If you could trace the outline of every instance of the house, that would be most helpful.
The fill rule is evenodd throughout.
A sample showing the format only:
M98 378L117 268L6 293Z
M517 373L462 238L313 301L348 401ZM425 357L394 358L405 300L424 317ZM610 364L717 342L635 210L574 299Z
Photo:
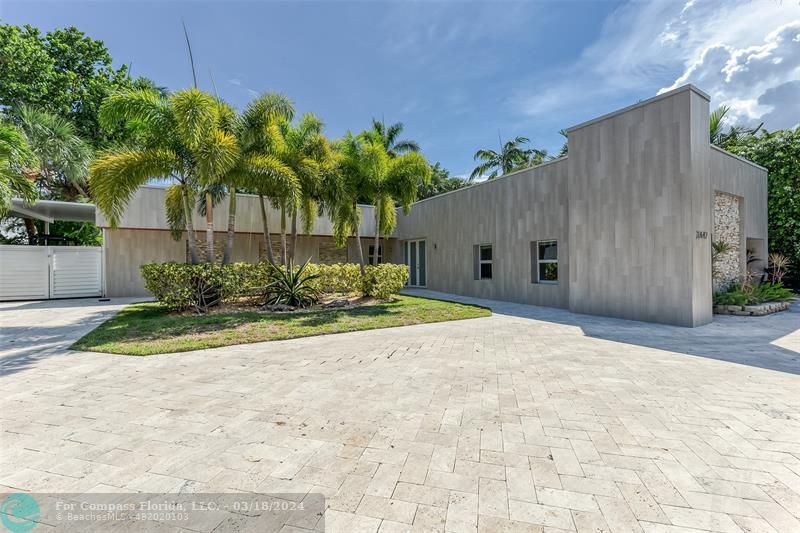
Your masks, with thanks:
M362 206L361 236L365 259L377 252L381 259L410 265L410 285L455 294L563 308L576 312L694 327L712 321L712 290L745 274L749 257L756 265L767 256L767 170L709 144L709 96L691 84L567 129L569 156L415 203L409 215L398 214L398 230L375 251L372 207ZM186 261L188 252L185 234L173 239L165 216L163 188L142 187L131 201L117 229L112 230L98 211L96 221L103 229L102 279L106 296L146 295L138 267L146 262ZM239 195L234 261L255 261L266 255L258 197ZM334 246L331 221L321 216L310 235L298 237L296 259L327 263L357 260L356 241L351 237L343 250ZM227 201L214 209L215 249L222 254L227 222ZM278 246L280 221L276 210L267 209L273 248ZM712 241L728 242L729 249L714 259L716 275L712 281ZM205 219L194 214L199 246L205 246Z

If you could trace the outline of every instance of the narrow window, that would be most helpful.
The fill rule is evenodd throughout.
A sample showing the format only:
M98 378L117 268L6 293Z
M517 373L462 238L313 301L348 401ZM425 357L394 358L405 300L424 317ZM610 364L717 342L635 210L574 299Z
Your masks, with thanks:
M532 277L534 282L546 284L553 284L558 282L558 262L557 241L552 240L546 241L539 241L535 243L535 271Z
M368 252L368 264L373 264L375 253L375 245L369 245ZM382 250L382 246L378 246L378 264L381 264L383 261Z
M474 274L475 279L492 279L492 263L493 259L492 252L492 245L488 244L474 246Z

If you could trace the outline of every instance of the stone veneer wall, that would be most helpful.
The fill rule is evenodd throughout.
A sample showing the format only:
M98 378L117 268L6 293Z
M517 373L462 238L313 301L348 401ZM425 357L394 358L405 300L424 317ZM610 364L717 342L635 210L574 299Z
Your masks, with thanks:
M712 242L725 242L731 247L728 251L717 256L715 260L715 276L713 282L714 292L724 291L734 282L740 279L742 274L741 253L741 210L740 199L734 195L716 192L714 198L714 221L712 237Z

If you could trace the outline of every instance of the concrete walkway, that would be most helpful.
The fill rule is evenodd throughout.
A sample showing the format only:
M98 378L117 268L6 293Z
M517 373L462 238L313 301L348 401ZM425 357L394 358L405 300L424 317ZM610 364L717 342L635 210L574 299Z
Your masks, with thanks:
M763 318L727 317L695 330L569 314L564 311L496 302L479 302L495 309L493 317L146 357L133 357L65 351L65 343L79 332L47 335L47 328L89 328L112 308L54 309L33 327L21 309L0 309L3 331L26 336L2 345L10 353L24 343L24 363L7 368L0 378L0 491L65 492L213 492L320 493L326 495L325 531L493 531L800 532L800 358L798 310ZM196 530L226 531L223 517Z

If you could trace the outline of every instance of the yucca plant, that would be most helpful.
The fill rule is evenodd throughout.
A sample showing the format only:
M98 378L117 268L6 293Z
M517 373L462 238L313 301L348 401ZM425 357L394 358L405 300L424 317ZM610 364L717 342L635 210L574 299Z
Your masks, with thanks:
M265 289L266 295L265 304L270 305L286 305L296 307L309 307L319 301L319 291L312 282L320 276L306 271L310 260L308 260L296 270L291 261L284 267L271 263L268 283Z

